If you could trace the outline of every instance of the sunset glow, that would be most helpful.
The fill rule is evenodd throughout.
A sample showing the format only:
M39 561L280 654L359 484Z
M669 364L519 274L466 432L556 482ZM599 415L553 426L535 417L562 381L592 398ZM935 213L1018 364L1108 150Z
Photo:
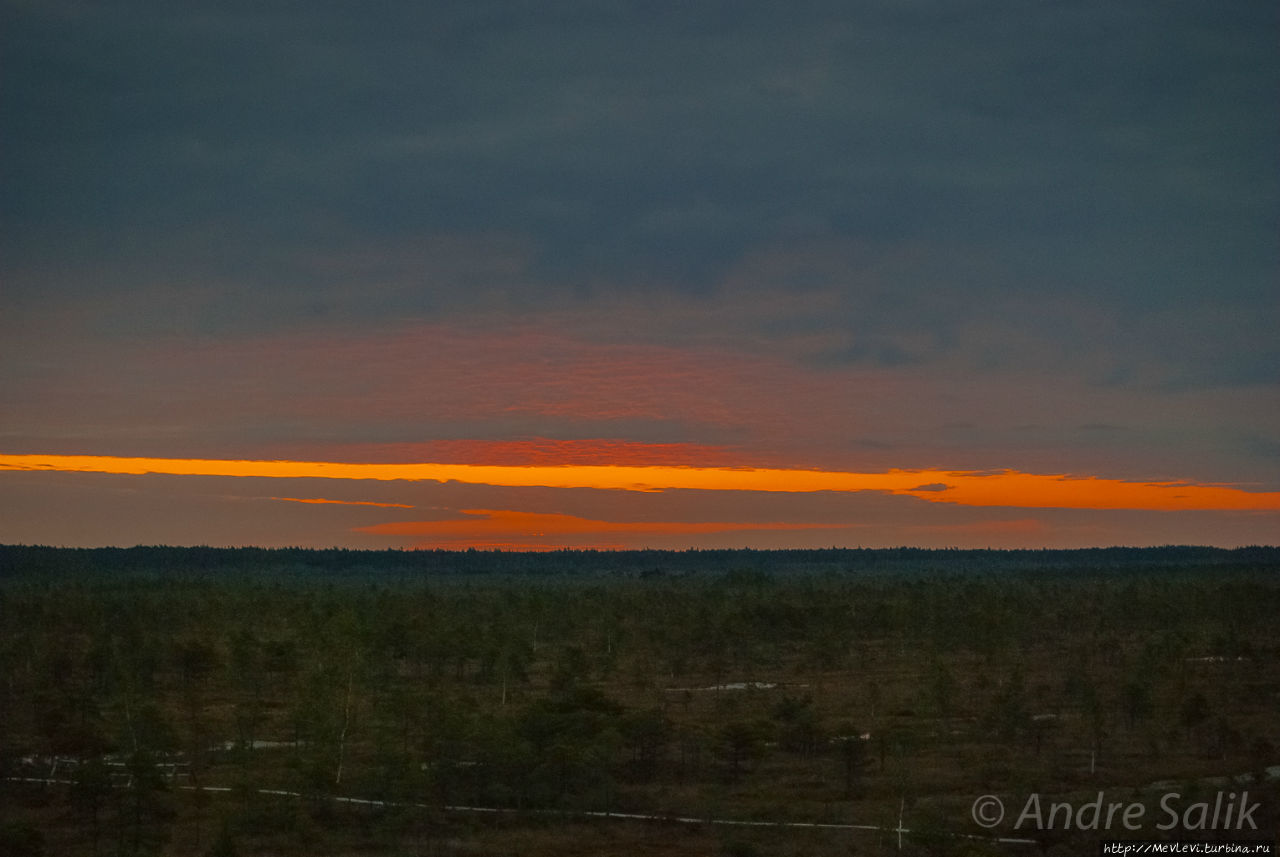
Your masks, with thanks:
M596 520L563 514L527 512L508 510L461 509L464 518L427 521L393 522L357 528L361 532L379 535L415 537L415 546L427 548L461 548L465 547L540 550L569 546L577 548L617 549L644 537L701 535L741 531L839 529L833 525L773 522L755 523L725 522L625 522Z
M676 489L797 493L818 492L886 492L932 502L972 506L1003 506L1038 508L1188 510L1280 510L1280 492L1249 492L1236 487L1175 482L1134 482L1103 478L1023 473L1014 471L984 472L903 469L874 473L768 468L680 467L601 465L524 466L424 463L387 464L324 462L146 458L60 455L0 455L0 470L83 472L97 473L391 481L427 481L514 487L580 488L648 492Z
M472 543L430 532L433 544L543 549L555 539L522 539L515 515L562 515L547 532L588 522L667 522L665 530L621 529L594 544L765 549L842 545L1088 548L1186 543L1231 547L1280 543L1280 421L1275 157L1280 141L1271 98L1278 62L1268 4L1015 4L1005 9L899 4L678 4L658 15L643 4L570 4L552 17L473 3L324 8L295 32L250 9L195 1L124 16L105 4L13 3L0 127L6 166L0 237L0 543L82 546L180 543L362 548L411 547L427 536L368 529L409 517L472 528ZM586 545L593 533L560 532L561 544ZM701 530L708 522L757 522L750 528Z

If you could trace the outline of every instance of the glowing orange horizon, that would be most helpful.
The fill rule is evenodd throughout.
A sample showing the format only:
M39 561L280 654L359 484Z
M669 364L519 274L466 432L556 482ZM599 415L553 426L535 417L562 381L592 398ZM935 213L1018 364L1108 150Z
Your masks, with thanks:
M277 478L311 478L385 481L433 481L513 487L583 488L632 491L695 490L779 492L785 493L878 491L930 501L969 506L1001 506L1031 508L1280 511L1280 492L1250 492L1234 486L1179 482L1138 482L1096 477L1002 471L895 470L873 473L803 469L662 466L648 465L508 465L417 463L402 464L157 458L72 455L0 455L0 470Z
M782 530L844 529L848 525L832 524L773 522L604 521L566 514L484 509L462 509L461 514L467 517L420 521L390 522L354 528L356 532L381 535L427 537L414 546L424 548L447 547L470 547L509 550L552 550L568 547L567 541L575 542L572 547L600 549L620 549L626 544L616 539L637 536L664 536L701 535L745 531ZM595 541L579 544L583 537L594 539L603 535L614 536L615 540L605 543Z
M586 518L567 514L485 509L459 509L463 516L425 521L394 521L354 528L353 532L385 536L414 537L413 548L420 549L532 551L579 550L624 550L651 546L651 537L671 539L687 535L718 535L739 532L828 530L849 532L861 528L857 523L840 523L701 521L615 521ZM1033 518L1004 521L980 521L957 524L922 524L905 526L910 531L976 536L1041 534L1045 529L1043 522Z
M630 548L626 543L588 543L568 545L557 543L534 543L503 541L480 542L464 540L423 543L415 543L411 548L417 550L466 550L532 553L547 553L566 550L575 551L621 551Z
M752 523L730 522L612 521L592 519L559 513L546 513L511 510L461 509L460 513L469 517L421 521L390 522L354 528L356 531L382 535L421 535L496 532L505 533L515 530L537 530L521 534L527 537L540 537L609 532L652 534L701 534L740 530L843 529L846 524L772 522Z

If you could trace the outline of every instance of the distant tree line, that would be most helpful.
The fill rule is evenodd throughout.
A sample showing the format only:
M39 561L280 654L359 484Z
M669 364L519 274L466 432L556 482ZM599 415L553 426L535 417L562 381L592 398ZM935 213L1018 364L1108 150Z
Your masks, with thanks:
M380 550L140 546L128 548L64 548L22 545L0 545L0 579L26 576L264 574L277 577L304 576L412 578L421 575L500 575L575 576L594 574L642 576L716 574L743 569L776 575L809 573L952 574L993 571L1071 571L1082 575L1184 568L1255 569L1280 565L1280 547L1258 546L1227 549L1198 546L1173 546L1142 548L1096 548L1072 550L977 550L901 548L872 549L850 548L787 550L644 550L628 551L560 550L544 552L508 552L493 550Z

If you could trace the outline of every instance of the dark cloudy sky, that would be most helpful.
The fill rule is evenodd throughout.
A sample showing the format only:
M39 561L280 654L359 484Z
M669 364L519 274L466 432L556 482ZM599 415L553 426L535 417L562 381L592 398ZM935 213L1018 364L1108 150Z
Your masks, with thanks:
M1275 2L880 0L857 2L281 2L0 0L0 541L75 545L157 543L431 546L1043 545L1280 543L1280 20ZM447 474L281 472L263 464L228 476L219 461L473 465ZM839 485L811 485L813 470L847 475ZM761 476L749 485L718 477L746 468ZM707 477L668 478L658 464Z

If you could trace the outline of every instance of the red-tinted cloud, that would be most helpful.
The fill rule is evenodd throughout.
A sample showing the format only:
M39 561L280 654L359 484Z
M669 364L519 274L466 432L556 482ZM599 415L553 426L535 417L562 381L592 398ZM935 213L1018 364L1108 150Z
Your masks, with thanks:
M733 465L868 471L902 468L1006 469L1043 473L1104 473L1119 478L1204 482L1255 479L1277 488L1276 470L1248 449L1267 446L1264 427L1274 422L1277 407L1255 389L1142 391L1011 369L982 374L941 366L804 365L791 354L721 344L709 335L676 345L624 336L609 340L601 327L575 330L571 318L541 318L485 328L408 322L371 331L322 329L210 342L175 339L46 348L32 341L18 370L0 384L7 405L6 446L13 451L77 453L89 448L119 455L346 461L424 461L513 464L588 463ZM611 323L623 330L654 325L637 309L624 307ZM1240 414L1250 414L1253 435L1240 428Z

